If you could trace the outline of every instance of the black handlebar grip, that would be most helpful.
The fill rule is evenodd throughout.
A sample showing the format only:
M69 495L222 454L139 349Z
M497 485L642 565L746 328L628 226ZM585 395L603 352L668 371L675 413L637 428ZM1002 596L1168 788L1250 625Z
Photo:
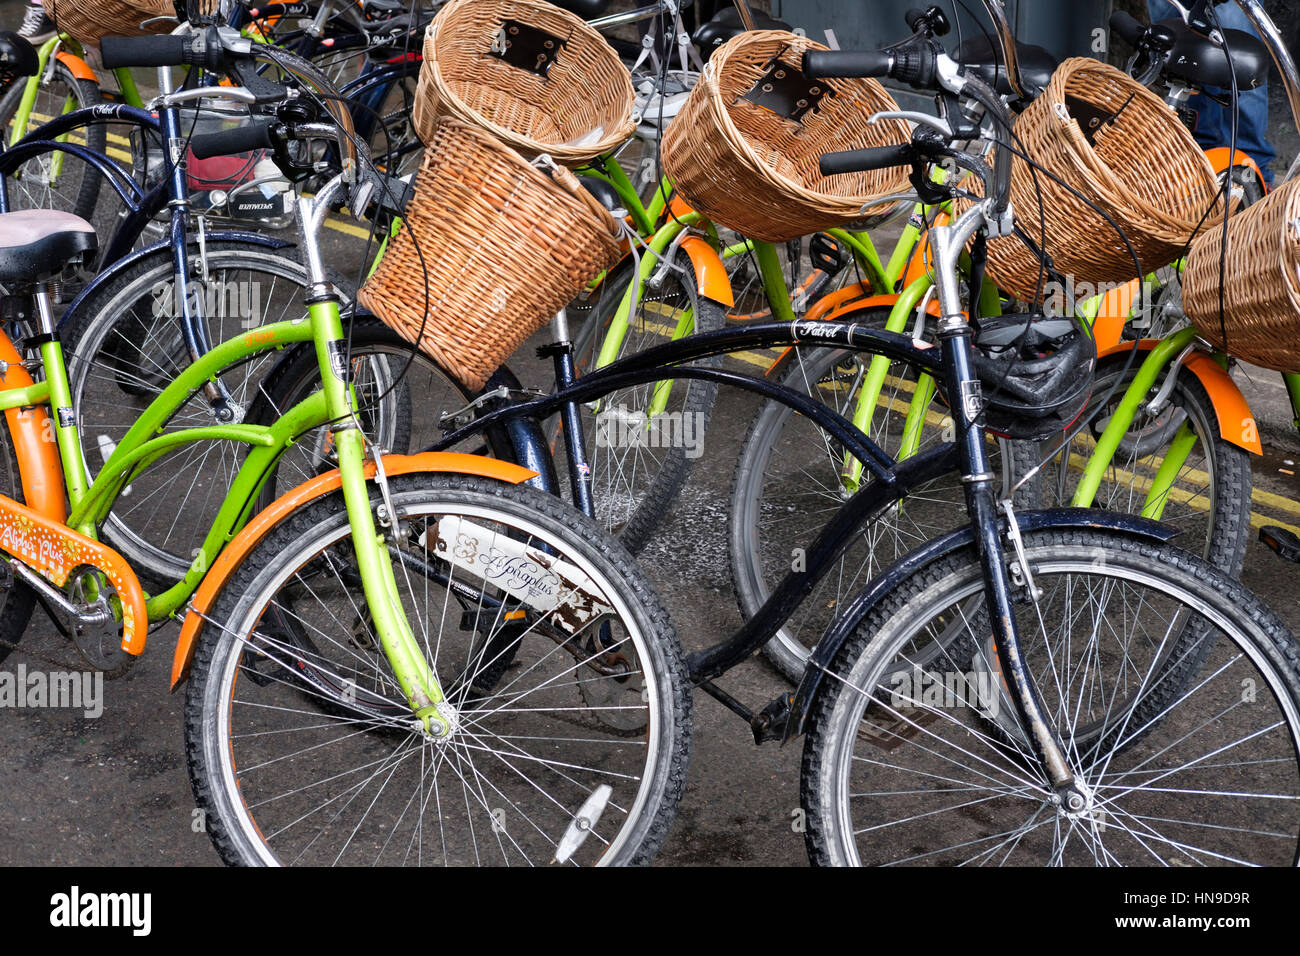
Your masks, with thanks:
M870 51L810 51L803 53L802 70L808 78L822 78L839 77L852 78L883 77L889 75L894 57L886 51L874 50Z
M134 37L103 37L100 42L101 59L105 68L176 66L184 65L187 61L190 40L188 36L161 35Z
M887 168L912 164L914 157L914 152L910 144L896 144L892 145L830 153L820 156L819 169L822 175L833 175Z
M196 158L202 159L218 156L238 154L260 149L270 149L274 147L271 135L271 123L264 122L251 124L220 132L194 135L190 141L191 151Z
M1146 32L1148 28L1126 11L1116 11L1109 17L1109 25L1112 32L1118 35L1132 46L1136 47Z

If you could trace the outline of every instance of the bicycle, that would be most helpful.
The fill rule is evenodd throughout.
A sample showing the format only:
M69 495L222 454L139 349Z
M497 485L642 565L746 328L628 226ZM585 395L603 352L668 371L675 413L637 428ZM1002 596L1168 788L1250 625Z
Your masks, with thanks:
M91 257L100 268L78 291L59 322L72 356L67 407L77 410L86 483L111 454L134 418L123 406L142 412L149 399L161 393L179 368L236 331L251 329L267 321L301 316L300 290L308 285L308 271L287 240L250 232L210 229L202 216L191 222L191 193L183 167L167 158L159 180L146 189L112 158L63 138L64 134L109 117L132 124L145 133L185 142L182 114L186 103L205 102L216 94L229 102L255 103L256 95L245 90L230 94L224 86L173 90L170 67L159 68L158 115L120 103L71 112L38 128L0 154L0 174L21 169L30 156L71 154L102 175L129 211L103 249ZM211 488L196 486L196 473L210 458L191 449L168 458L131 489L136 496L120 501L105 533L153 583L179 580L193 559L186 548L178 555L169 550L171 532L140 535L137 527L157 517L162 497L182 490L180 512L212 508ZM265 355L258 362L207 384L174 420L214 424L237 423L254 398L253 387L270 363ZM153 219L165 214L169 228L166 239L136 249ZM0 210L8 210L8 180L0 188ZM105 56L112 65L116 49L111 39L105 42ZM57 288L63 295L74 285L66 275ZM331 275L336 289L348 290L347 280ZM30 55L31 47L15 37L10 41ZM177 41L164 37L154 41L165 46ZM39 70L38 56L28 65Z
M1184 526L1202 555L1232 576L1240 573L1251 528L1258 527L1260 540L1283 555L1300 553L1291 548L1297 529L1253 513L1250 455L1264 452L1254 412L1230 374L1232 358L1201 341L1181 310L1181 263L1077 303L1077 312L1092 324L1102 362L1099 375L1120 387L1107 390L1108 403L1089 432L1078 435L1044 469L1040 485L1045 502L1120 508ZM1166 88L1165 101L1186 122L1186 98L1205 85L1253 86L1267 54L1277 63L1293 110L1300 108L1300 90L1294 64L1274 25L1256 2L1241 4L1264 40L1234 33L1231 51L1196 26L1196 9L1187 10L1184 19L1146 27L1120 12L1111 17L1111 32L1124 38L1135 51L1127 68L1141 83ZM1266 188L1261 171L1250 157L1229 148L1207 150L1207 157L1225 189L1244 207L1263 197ZM1293 406L1300 389L1284 375Z

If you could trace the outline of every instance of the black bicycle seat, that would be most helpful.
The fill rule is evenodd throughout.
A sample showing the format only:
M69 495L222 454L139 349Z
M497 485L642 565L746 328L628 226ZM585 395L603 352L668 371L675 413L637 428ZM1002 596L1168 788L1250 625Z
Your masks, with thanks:
M369 20L384 19L406 13L410 7L406 0L365 0L362 7L363 15Z
M1001 61L1001 51L988 37L981 35L966 38L957 48L952 58L1003 95L1014 95L1004 66ZM1027 92L1031 97L1046 88L1059 62L1055 56L1042 47L1017 41L1016 47L1020 73Z
M599 17L606 12L610 4L610 0L553 0L556 6L575 14L585 20L589 20Z
M68 212L35 209L0 214L0 283L22 285L48 281L60 275L68 264L97 249L97 238L92 225Z
M1174 44L1164 68L1166 76L1196 87L1212 87L1226 90L1231 88L1233 73L1239 90L1253 89L1266 81L1268 73L1269 53L1261 40L1244 31L1228 29L1221 31L1231 56L1231 63L1223 46L1197 32L1176 17L1157 22L1173 34Z
M713 51L723 43L744 32L737 9L732 5L720 10L713 18L702 25L695 31L693 38L702 58L707 60ZM787 23L756 10L752 10L756 29L789 31L793 28Z

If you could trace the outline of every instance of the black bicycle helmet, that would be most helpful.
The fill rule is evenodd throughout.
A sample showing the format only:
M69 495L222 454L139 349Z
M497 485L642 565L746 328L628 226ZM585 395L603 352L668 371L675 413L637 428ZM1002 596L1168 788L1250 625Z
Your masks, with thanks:
M1096 347L1085 325L1077 318L1050 316L1037 313L1013 313L979 320L975 340L974 365L982 386L983 424L994 433L1015 439L1042 440L1062 431L1076 420L1091 396L1096 364Z

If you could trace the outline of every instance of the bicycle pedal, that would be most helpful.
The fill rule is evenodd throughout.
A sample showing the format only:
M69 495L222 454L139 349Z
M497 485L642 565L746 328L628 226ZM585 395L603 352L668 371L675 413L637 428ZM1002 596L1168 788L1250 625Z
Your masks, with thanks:
M1284 559L1296 563L1300 563L1300 538L1294 533L1278 526L1265 526L1260 529L1259 540Z
M764 741L783 740L787 724L791 716L794 694L785 694L766 705L750 722L756 745L761 745Z
M826 233L816 233L810 238L808 259L814 269L827 273L828 277L838 274L848 263L848 255L841 243L832 236Z

